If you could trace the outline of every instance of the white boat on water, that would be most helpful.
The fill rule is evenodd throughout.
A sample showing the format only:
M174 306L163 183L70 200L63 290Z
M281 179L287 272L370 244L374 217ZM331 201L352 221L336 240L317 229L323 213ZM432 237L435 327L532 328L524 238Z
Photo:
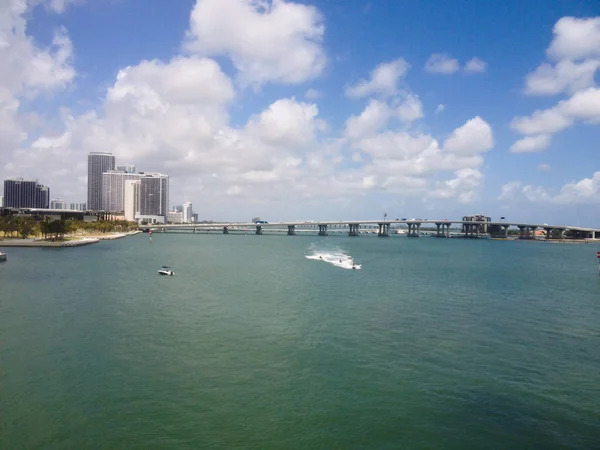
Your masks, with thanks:
M172 276L174 275L174 271L168 266L162 266L161 269L158 270L158 274L163 275Z
M7 261L7 255L4 253L0 252L0 262L5 261Z
M402 235L407 234L407 230L402 229L398 228L396 230L396 234L398 234Z

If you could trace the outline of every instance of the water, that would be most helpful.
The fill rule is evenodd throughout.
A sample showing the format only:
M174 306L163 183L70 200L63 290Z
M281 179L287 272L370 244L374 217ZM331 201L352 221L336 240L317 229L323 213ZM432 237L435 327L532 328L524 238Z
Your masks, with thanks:
M0 448L5 449L197 449L216 449L577 448L600 448L600 279L597 272L596 245L557 245L541 243L362 237L196 235L171 233L138 236L76 249L8 249L9 261L0 265ZM350 257L363 268L357 271L336 266L331 256ZM175 277L160 277L155 272L163 263L175 269ZM324 255L332 261L315 260L313 255Z

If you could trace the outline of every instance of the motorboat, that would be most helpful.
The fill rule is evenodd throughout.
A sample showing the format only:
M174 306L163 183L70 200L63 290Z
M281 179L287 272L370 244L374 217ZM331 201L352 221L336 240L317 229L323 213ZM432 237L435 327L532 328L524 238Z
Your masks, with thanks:
M162 275L173 276L174 274L174 272L170 267L166 266L162 266L161 269L158 270L158 274Z

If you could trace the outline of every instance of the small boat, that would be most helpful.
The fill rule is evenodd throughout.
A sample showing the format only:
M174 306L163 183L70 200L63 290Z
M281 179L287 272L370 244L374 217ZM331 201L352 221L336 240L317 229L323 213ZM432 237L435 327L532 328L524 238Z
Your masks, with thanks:
M0 262L7 261L7 255L4 253L0 252Z
M161 269L158 270L158 274L162 275L173 276L174 274L174 272L170 267L166 266L162 266Z

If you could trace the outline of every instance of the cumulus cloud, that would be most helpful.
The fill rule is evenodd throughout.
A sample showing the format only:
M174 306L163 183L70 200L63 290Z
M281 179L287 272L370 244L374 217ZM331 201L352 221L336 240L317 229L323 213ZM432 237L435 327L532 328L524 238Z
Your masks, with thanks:
M557 193L553 194L543 187L529 184L525 185L521 182L517 181L510 182L502 186L499 199L507 201L511 200L524 199L531 202L546 202L554 204L595 204L600 203L600 171L596 171L591 177L567 183L560 188ZM548 170L549 166L547 164L539 165L544 170Z
M510 151L514 153L537 152L542 151L550 145L551 140L551 136L541 134L543 135L527 136L517 141L510 147Z
M484 73L487 68L487 63L480 58L474 57L468 61L465 65L464 70L467 73L473 74L478 73Z
M548 109L535 111L531 116L515 117L511 123L512 128L521 133L526 135L545 134L550 135L563 130L569 127L578 120L590 123L600 123L600 88L590 88L586 90L578 92L567 100L560 101L556 106Z
M52 43L47 47L41 46L26 34L26 25L25 15L31 11L26 2L14 0L5 0L0 8L0 60L4 63L0 72L0 149L2 149L4 167L0 166L0 174L9 175L18 175L12 160L20 144L27 139L31 123L38 122L33 115L28 116L20 113L21 108L27 101L32 100L42 93L53 92L65 87L72 82L76 74L72 64L72 46L66 30L60 28L55 30ZM39 166L35 168L36 174L40 170Z
M434 113L437 115L441 113L445 110L445 105L443 104L438 104L436 108Z
M527 75L526 82L525 92L530 95L555 95L564 92L573 93L590 87L594 85L595 72L600 68L600 60L594 60L590 59L579 63L568 60L563 60L554 65L546 63L539 66L534 72Z
M64 12L70 4L71 4L77 3L83 0L48 0L46 4L48 8L54 12L59 14Z
M537 167L538 170L543 171L550 171L551 169L551 168L550 164L546 163L540 163Z
M345 90L346 95L351 98L360 98L374 95L391 96L396 95L398 91L397 83L406 74L410 66L404 59L400 58L393 61L380 64L371 72L368 80L362 80L354 85L347 86Z
M554 37L547 51L548 56L555 60L569 59L572 60L579 60L587 58L591 56L600 57L600 17L588 18L576 18L567 16L558 20L553 29Z
M293 2L278 0L257 1L253 0L197 0L192 12L185 47L190 52L208 56L223 55L230 57L243 82L258 85L268 82L276 82L290 84L297 84L314 78L321 74L326 64L326 58L322 43L325 29L320 12L315 7Z
M46 49L37 46L23 33L15 47L0 49L20 64L12 64L13 76L0 72L0 116L0 139L10 139L13 150L0 170L3 175L31 175L33 168L43 167L45 177L39 181L51 184L53 192L72 200L84 200L87 153L91 151L112 151L120 162L136 163L139 170L162 171L171 174L171 198L191 198L202 190L204 207L212 206L215 211L226 201L229 206L293 200L295 205L304 202L354 198L373 192L391 193L402 196L418 195L430 199L456 199L464 203L475 199L484 177L482 170L484 155L493 145L492 127L479 117L475 117L457 128L443 144L434 136L414 129L410 124L423 117L423 106L418 95L398 86L408 67L402 59L378 66L367 80L349 88L351 97L368 97L363 111L348 118L342 133L331 132L311 94L307 93L304 101L291 97L281 98L249 113L246 120L231 121L230 113L237 102L236 85L215 60L204 56L208 51L230 56L241 75L254 82L292 82L286 69L280 69L279 63L293 56L280 54L276 65L262 53L245 53L226 39L226 46L217 51L215 41L201 41L192 23L205 20L197 9L216 15L216 2L200 0L195 7L186 44L191 51L167 60L146 60L121 69L103 95L99 108L76 114L65 108L57 115L63 125L35 136L24 135L18 110L22 96L65 87L75 75L70 63L71 48L65 30L58 31L53 45ZM261 27L281 11L282 5L296 5L288 2L246 2L227 0L234 16L242 11L247 22ZM312 7L292 7L284 18L291 19L319 15ZM275 41L278 34L268 27L262 31ZM26 28L21 13L16 15L17 22ZM222 17L217 15L215 21L223 26ZM28 72L34 63L36 74ZM303 26L295 23L290 28Z
M468 156L478 154L490 150L494 144L493 136L491 126L483 119L478 116L468 121L465 125L456 129L448 139L444 142L444 147L454 153Z
M460 69L460 65L457 59L451 58L448 54L442 53L437 53L431 55L429 59L426 61L425 68L426 71L432 73L437 73L449 75L455 73Z

